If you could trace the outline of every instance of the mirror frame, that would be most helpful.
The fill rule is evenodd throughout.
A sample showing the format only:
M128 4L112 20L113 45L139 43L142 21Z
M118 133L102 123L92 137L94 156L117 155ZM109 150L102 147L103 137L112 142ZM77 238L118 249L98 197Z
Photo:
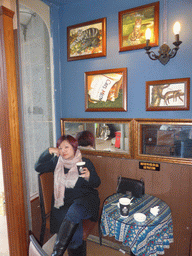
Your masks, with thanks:
M87 154L103 156L108 156L120 158L129 158L129 159L133 158L133 142L132 137L133 139L132 133L133 129L132 124L133 126L133 119L117 119L112 118L108 119L102 118L97 118L93 119L89 118L62 118L60 119L61 129L61 135L63 136L65 133L65 124L68 122L73 123L71 122L78 123L111 123L128 124L129 128L128 135L129 133L129 148L128 152L125 151L120 153L112 151L102 151L98 150L84 149L82 148L81 150L83 154Z
M134 158L136 159L150 161L163 162L172 163L183 164L192 165L192 158L187 158L168 156L164 155L146 154L142 153L143 145L143 140L142 136L143 132L143 125L174 125L184 126L191 125L192 128L192 120L188 119L135 119L134 122L134 131L135 129L134 136L134 145L135 143Z

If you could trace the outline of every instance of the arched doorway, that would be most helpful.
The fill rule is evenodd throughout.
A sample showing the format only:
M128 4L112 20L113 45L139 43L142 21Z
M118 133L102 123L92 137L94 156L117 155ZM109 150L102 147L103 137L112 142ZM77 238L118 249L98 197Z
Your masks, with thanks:
M38 183L37 174L34 169L34 165L41 153L47 148L55 144L55 125L54 100L53 75L52 68L52 52L50 26L50 13L49 6L39 0L19 0L19 37L21 57L20 65L21 81L20 87L21 93L21 103L23 131L24 159L24 169L26 173L28 206L29 223L30 229L35 230L34 225L39 227L39 223L36 224L32 223L31 210L31 205L30 201L34 201L38 196Z

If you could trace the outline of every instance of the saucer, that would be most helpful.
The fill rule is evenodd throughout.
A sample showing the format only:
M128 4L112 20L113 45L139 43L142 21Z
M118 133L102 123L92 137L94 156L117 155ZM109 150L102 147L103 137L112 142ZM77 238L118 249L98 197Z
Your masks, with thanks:
M124 216L120 214L120 217L124 218L128 218L129 216L130 215Z
M144 222L146 219L146 215L142 213L135 213L134 215L134 219L139 222Z

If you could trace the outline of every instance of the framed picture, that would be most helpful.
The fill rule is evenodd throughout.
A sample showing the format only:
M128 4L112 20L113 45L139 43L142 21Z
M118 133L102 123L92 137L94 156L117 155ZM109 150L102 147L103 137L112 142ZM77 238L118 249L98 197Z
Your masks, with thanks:
M176 110L189 110L190 92L190 78L182 78L180 79L161 80L155 81L147 81L146 84L146 109L147 111Z
M159 34L159 2L155 2L150 4L119 12L119 51L126 51L140 49L145 47L146 45L145 32L148 27L151 31L150 46L158 46Z
M102 70L98 71L85 72L85 111L127 111L127 68L119 68L115 69Z
M84 59L99 57L106 56L106 18L103 18L95 20L67 27L67 55L68 61Z

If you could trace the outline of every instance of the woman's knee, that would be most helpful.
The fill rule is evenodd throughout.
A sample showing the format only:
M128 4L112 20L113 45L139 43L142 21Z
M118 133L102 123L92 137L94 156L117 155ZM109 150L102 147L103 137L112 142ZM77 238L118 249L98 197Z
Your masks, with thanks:
M66 218L75 223L79 223L82 219L83 215L82 217L82 207L78 205L74 204L72 205L71 205L67 212L66 217Z

